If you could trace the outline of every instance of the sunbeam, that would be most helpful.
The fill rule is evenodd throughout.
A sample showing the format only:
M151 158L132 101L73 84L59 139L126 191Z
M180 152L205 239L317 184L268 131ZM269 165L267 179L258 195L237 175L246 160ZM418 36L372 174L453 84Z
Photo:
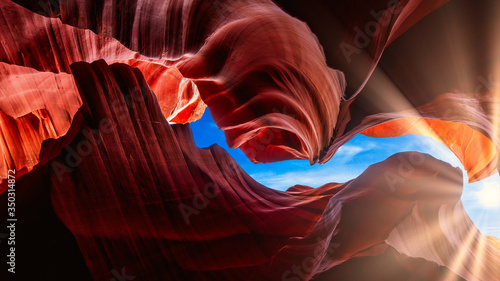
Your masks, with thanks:
M481 204L486 208L500 208L500 183L498 182L485 182L483 185L481 190L477 193L477 197Z

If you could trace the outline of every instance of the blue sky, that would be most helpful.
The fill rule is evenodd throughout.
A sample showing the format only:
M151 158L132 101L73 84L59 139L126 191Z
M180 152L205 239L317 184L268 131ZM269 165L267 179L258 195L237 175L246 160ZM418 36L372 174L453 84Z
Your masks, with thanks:
M311 166L307 160L294 160L265 164L255 164L250 161L241 150L229 148L226 143L224 133L218 129L211 117L208 108L201 119L191 124L195 141L198 147L207 147L216 143L227 151L249 175L262 184L277 190L284 190L295 184L300 184L317 187L329 182L345 182L358 176L370 165L382 161L393 154L405 151L416 151L430 154L457 167L464 168L457 157L444 145L430 138L417 135L410 135L393 138L373 138L362 135L358 135L342 147L329 162L320 165L316 164ZM500 191L500 179L498 175L473 184L467 184L466 175L464 170L464 180L465 184L462 200L465 208L471 218L483 234L500 237L500 207L485 205L483 189L485 185L496 188Z

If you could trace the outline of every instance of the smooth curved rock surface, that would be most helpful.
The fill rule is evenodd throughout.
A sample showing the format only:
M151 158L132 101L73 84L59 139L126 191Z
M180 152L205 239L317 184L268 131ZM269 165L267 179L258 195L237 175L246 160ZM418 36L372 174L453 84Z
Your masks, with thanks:
M184 77L190 77L198 86L203 100L213 108L213 116L220 128L225 130L228 144L233 147L241 147L252 161L267 162L288 159L308 159L314 163L333 134L344 85L342 73L327 67L320 46L306 24L289 16L269 1L258 2L254 5L245 1L222 1L211 3L204 1L175 1L159 3L154 1L122 2L118 8L110 2L97 4L89 1L58 3L54 1L50 4L62 12L49 15L60 17L65 25L58 19L50 19L37 15L29 16L70 31L72 26L90 29L99 35L73 27L80 40L72 42L61 51L82 49L86 52L72 54L67 60L70 64L75 61L92 61L98 59L113 61L131 59L152 62L169 66L176 65ZM163 11L155 17L140 16L153 11ZM273 135L268 142L261 143L261 135ZM25 61L15 61L7 57L4 61L25 65ZM22 10L23 16L27 10L11 4L13 11ZM21 3L39 12L28 0ZM42 67L45 62L35 62L33 67ZM140 34L141 38L134 38L135 34ZM40 36L51 38L52 34ZM61 70L46 68L56 72Z
M39 155L43 141L50 138L58 138L66 134L73 120L73 116L82 104L72 76L65 73L40 72L30 68L7 64L0 62L0 132L1 136L0 143L0 150L2 154L0 165L0 179L6 179L9 168L19 170L18 178L32 169L39 161Z
M500 24L500 19L496 16L499 6L497 1L486 0L479 3L463 0L452 0L425 16L386 47L374 71L363 88L355 98L342 105L339 120L345 121L337 124L337 133L324 160L329 160L332 154L344 143L355 135L371 127L397 119L420 117L428 119L457 122L464 124L476 131L468 136L477 135L477 131L491 140L491 144L485 144L485 154L494 146L497 154L499 150L498 80L498 33L486 31ZM488 176L496 161L487 163L475 155L459 155L465 167L471 167L469 180L474 181ZM462 138L461 134L455 136L449 129L446 139L456 139L449 144L455 143ZM349 85L350 77L356 76L356 70L345 72L347 68L339 67L344 72ZM335 49L342 41L330 43L323 38L323 42L327 42L325 48ZM374 1L373 11L380 11L381 5ZM348 16L356 13L356 9L347 9ZM477 140L471 139L471 143L481 143L482 136ZM329 65L337 61L329 55ZM387 132L379 130L378 134L388 136ZM325 3L324 9L336 4L329 5L323 1L315 1ZM361 30L368 25L357 25ZM469 163L466 158L477 158ZM359 8L365 11L365 15L370 14L365 8ZM356 91L348 88L349 93ZM387 128L391 131L398 128ZM461 149L453 148L455 152ZM433 130L429 127L425 130Z
M484 93L472 95L467 95L451 93L441 95L427 104L406 112L388 113L373 115L365 119L360 128L371 127L362 131L362 134L373 137L393 137L408 134L417 134L431 137L445 144L460 160L468 174L469 181L472 182L486 178L497 173L500 166L499 162L500 132L497 126L498 120L493 118L494 114L488 113L500 107L500 100L492 93Z
M170 117L172 121L180 123L196 120L200 115L204 106L202 99L212 110L212 114L220 129L224 130L229 147L240 147L253 162L270 162L289 159L309 159L311 163L328 161L339 147L354 135L368 127L351 127L351 116L364 114L354 106L358 94L364 91L385 49L420 20L448 1L402 1L398 3L379 1L364 5L341 1L333 5L339 26L335 27L332 40L339 43L336 55L327 54L329 61L346 74L348 90L343 74L326 66L323 50L316 38L305 24L289 16L270 1L169 1L160 3L146 0L112 2L72 1L68 2L50 1L16 1L38 14L5 0L4 18L29 18L33 21L24 21L23 29L9 27L8 20L6 34L15 40L4 49L3 62L31 67L45 71L69 71L69 65L76 61L91 61L102 59L112 62L123 62L139 66L146 77L159 65L178 68L181 74L196 83L197 87L192 86L187 97L161 84L165 77L152 73L148 81L163 104L162 109L180 114L183 118ZM60 56L48 57L38 55L41 51L40 46L57 51ZM28 32L36 23L59 32ZM498 152L498 138L476 126L473 130L478 130L492 140ZM471 181L484 178L489 172L471 172ZM22 60L15 54L18 49L34 55ZM489 116L489 124L497 124L498 116ZM171 99L186 99L170 105ZM464 163L475 156L463 156ZM458 122L445 116L444 121ZM497 161L484 164L494 166ZM465 165L472 168L474 161ZM371 25L376 32L369 33ZM151 13L155 13L156 17L147 17ZM471 120L458 120L463 124Z
M271 1L149 1L40 1L0 1L0 125L2 157L0 176L5 179L7 169L19 169L19 193L29 198L30 190L51 195L44 214L62 220L53 236L72 245L72 256L77 263L80 256L94 280L112 279L121 268L146 280L329 280L405 280L500 280L500 255L494 239L482 236L468 217L460 201L463 180L460 170L426 155L411 152L395 155L368 168L361 176L346 183L329 183L317 189L296 185L285 192L273 191L251 179L220 147L196 148L188 125L168 125L198 120L207 105L220 129L224 130L229 146L241 148L253 162L269 162L290 159L308 159L311 163L328 161L339 147L358 133L379 137L416 133L438 138L462 160L472 182L492 175L499 166L498 96L493 89L472 94L471 89L450 93L455 78L444 79L442 88L431 84L442 77L420 75L413 59L398 60L408 45L408 33L418 38L428 21L445 1L408 0L389 5L383 1L335 1L335 17L342 27L334 32L333 41L357 45L357 29L379 24L379 31L348 57L340 46L325 51L307 24L288 15ZM422 88L415 87L414 77L422 78ZM2 181L2 198L6 198L6 181ZM382 12L375 22L371 10ZM386 270L372 268L392 264ZM450 67L445 60L435 65ZM427 70L434 75L439 68Z
M159 97L165 117L170 121L178 123L190 122L200 118L206 107L201 98L197 88L192 81L183 77L176 68L153 63L144 57L126 48L116 40L98 36L90 31L77 29L63 24L58 20L38 15L9 1L2 0L0 9L2 14L0 26L0 38L3 43L0 52L0 80L1 92L0 109L3 122L0 129L3 136L2 145L3 156L0 168L0 177L5 179L8 169L17 169L23 173L28 172L39 163L40 149L44 140L60 137L67 133L75 114L81 103L69 65L80 60L91 62L102 58L112 62L123 61L141 69L149 84Z
M60 155L47 163L52 204L57 215L73 234L94 280L111 278L110 269L125 267L127 273L148 280L167 279L172 280L302 280L334 278L340 280L379 280L410 277L426 280L493 280L500 278L500 252L479 233L461 205L462 171L428 155L412 152L397 154L380 163L371 166L359 177L343 184L330 184L314 189L304 186L295 186L284 192L272 190L254 181L218 146L202 149L196 148L188 125L169 125L163 116L160 107L139 71L123 64L108 65L101 60L92 64L80 63L72 65L72 71L81 92L84 105L79 112L84 120L80 126L70 128L77 133ZM392 264L387 270L376 270L371 267L377 265ZM478 262L466 262L473 256Z

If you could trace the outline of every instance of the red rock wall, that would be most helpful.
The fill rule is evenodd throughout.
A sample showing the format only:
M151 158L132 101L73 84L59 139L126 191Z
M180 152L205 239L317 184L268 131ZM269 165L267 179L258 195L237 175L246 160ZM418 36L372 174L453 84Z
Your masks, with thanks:
M462 171L427 155L413 152L397 154L380 163L371 166L359 177L345 184L329 184L317 189L298 187L282 192L268 189L253 180L218 146L202 149L196 148L188 125L168 125L140 72L122 64L109 65L99 61L92 64L78 63L71 66L85 103L80 111L85 119L71 143L55 160L49 162L51 197L55 212L75 237L94 279L100 280L110 276L110 269L126 267L126 273L150 280L163 279L186 280L308 280L312 278L348 280L379 280L420 276L421 280L443 280L460 276L467 280L496 280L500 272L495 266L500 260L500 253L488 243L471 222L461 204ZM477 262L456 262L455 258L463 256L480 256ZM389 266L389 269L375 269L376 264ZM96 130L95 124L109 124Z
M199 119L207 105L218 127L224 131L229 146L241 148L253 162L269 162L290 159L308 159L311 163L328 161L339 147L358 133L380 137L417 133L438 138L460 158L473 182L493 174L498 166L499 134L498 98L494 91L449 93L440 87L415 86L404 65L393 62L407 49L408 34L419 35L417 22L435 14L446 1L401 1L393 6L378 0L364 5L361 1L337 1L333 18L339 22L331 40L355 46L359 36L356 28L377 24L380 29L361 47L355 47L351 57L339 45L334 56L330 49L324 49L306 23L292 17L269 1L16 1L0 0L0 124L2 157L0 176L4 178L8 169L16 168L22 174L18 188L27 198L31 190L51 195L44 212L54 212L70 233L60 226L54 235L57 239L77 243L73 257L80 255L94 280L109 280L123 269L146 280L311 280L403 280L416 277L422 280L500 280L500 252L477 231L461 205L462 172L425 154L401 153L368 168L360 177L344 184L329 183L317 189L296 185L286 192L273 191L255 182L217 145L204 150L195 147L188 125L169 125L167 121L185 123ZM405 88L400 97L380 89ZM382 12L375 22L370 15L371 10ZM423 128L415 130L413 120ZM30 213L30 205L22 209Z

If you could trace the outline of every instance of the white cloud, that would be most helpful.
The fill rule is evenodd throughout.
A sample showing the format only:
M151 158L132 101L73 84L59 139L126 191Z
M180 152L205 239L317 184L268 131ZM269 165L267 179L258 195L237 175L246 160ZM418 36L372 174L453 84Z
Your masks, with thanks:
M317 165L300 170L286 171L287 172L272 171L256 173L251 174L252 178L262 184L274 189L281 190L285 190L297 184L310 186L315 188L331 182L343 183L355 178L364 171L366 167L357 163L345 164L352 160L356 155L362 152L367 151L375 147L375 143L366 141L362 146L349 144L342 146L334 156L327 164Z
M351 160L356 155L360 153L365 150L360 146L350 145L343 145L337 152L330 161L335 162L337 166L343 165Z
M332 167L327 167L322 169L317 169L310 171L292 171L283 173L267 172L252 174L251 176L258 182L271 188L279 190L285 190L292 186L299 184L314 187L318 187L327 183L335 182L344 183L360 175L354 171L350 172L346 172L332 171Z

